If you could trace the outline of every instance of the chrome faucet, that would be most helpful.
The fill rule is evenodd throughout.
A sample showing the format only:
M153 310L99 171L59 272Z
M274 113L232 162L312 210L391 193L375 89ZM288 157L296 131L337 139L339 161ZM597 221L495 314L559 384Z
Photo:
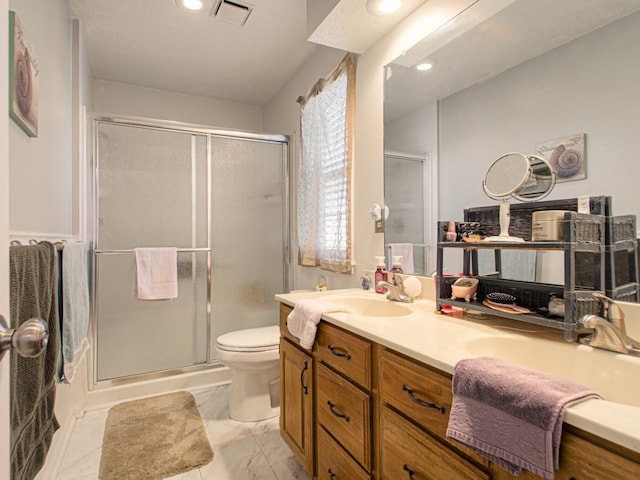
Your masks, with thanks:
M588 314L583 316L578 322L578 342L598 348L602 348L615 352L640 356L640 343L627 335L624 317L624 313L621 307L611 299L600 293L596 292L592 295L597 298L602 304L603 315Z
M407 295L404 289L404 285L403 280L401 276L396 273L393 277L393 283L385 281L381 281L377 283L377 287L384 287L388 289L387 299L394 301L405 303L412 303L413 299L411 296Z

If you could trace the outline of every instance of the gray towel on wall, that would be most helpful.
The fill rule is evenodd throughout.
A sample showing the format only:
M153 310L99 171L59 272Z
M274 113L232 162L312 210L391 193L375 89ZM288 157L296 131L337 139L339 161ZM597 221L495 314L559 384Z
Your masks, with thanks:
M59 428L54 412L56 370L59 328L57 303L56 254L54 246L46 241L37 245L17 246L10 246L10 303L12 328L16 328L28 319L35 317L42 318L49 327L49 341L45 352L36 358L23 358L12 351L11 356L10 389L11 431L10 444L11 476L12 480L32 480L43 466L54 432Z

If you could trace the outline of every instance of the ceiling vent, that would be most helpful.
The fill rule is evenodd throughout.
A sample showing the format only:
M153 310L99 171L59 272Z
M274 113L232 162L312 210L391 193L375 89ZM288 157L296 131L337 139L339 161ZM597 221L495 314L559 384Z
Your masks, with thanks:
M246 22L253 9L253 6L248 4L242 3L235 0L220 0L215 5L212 11L212 15L217 19L239 26L243 26Z

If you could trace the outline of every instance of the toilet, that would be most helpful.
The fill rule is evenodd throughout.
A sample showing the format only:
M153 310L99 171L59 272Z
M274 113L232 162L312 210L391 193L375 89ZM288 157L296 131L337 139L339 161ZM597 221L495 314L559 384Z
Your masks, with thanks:
M269 326L235 331L224 334L217 338L215 351L217 359L224 365L230 368L232 373L232 379L229 403L229 414L232 420L244 422L264 420L279 415L279 386L280 382L279 357L279 326Z

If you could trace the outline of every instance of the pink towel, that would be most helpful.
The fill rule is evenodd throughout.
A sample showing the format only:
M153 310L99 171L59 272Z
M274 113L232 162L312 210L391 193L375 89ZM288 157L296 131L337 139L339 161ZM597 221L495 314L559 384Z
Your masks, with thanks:
M328 301L321 299L306 299L297 301L293 311L287 316L287 327L291 334L300 339L300 345L304 348L311 349L314 342L317 330L317 326L323 313L326 313L346 310L345 308L333 304Z
M593 390L570 380L513 364L496 358L482 357L460 361L455 367L453 381L453 399L447 432L447 436L463 443L516 476L525 468L546 479L553 480L554 470L559 468L559 451L563 420L567 406L591 398L601 398Z
M177 269L177 248L173 247L156 247L154 248L135 248L136 284L136 295L138 299L145 300L151 300L170 299L177 298L178 294Z

